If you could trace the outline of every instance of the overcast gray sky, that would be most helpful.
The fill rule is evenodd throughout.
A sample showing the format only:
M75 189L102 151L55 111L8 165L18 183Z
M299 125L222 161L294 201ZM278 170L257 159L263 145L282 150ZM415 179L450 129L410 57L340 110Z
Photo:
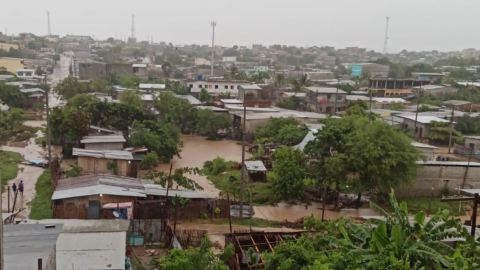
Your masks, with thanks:
M412 50L458 50L471 47L478 48L480 43L478 28L480 24L480 0L321 0L276 1L272 0L166 0L78 0L22 0L20 1L6 1L0 5L0 32L8 28L8 33L30 32L40 35L47 34L47 19L46 10L50 11L52 33L63 35L70 33L81 35L93 35L97 38L119 37L129 37L131 27L131 15L135 13L136 36L138 40L145 40L152 35L154 42L163 41L179 44L209 44L211 40L210 20L217 20L216 37L216 44L228 46L232 45L273 44L281 44L301 46L324 45L339 47L356 46L382 51L385 29L385 17L390 15L389 52L397 52L403 49Z

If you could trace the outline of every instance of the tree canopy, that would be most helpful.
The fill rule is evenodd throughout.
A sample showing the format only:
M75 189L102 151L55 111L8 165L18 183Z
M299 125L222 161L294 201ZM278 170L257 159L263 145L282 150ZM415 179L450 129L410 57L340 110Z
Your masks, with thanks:
M198 110L198 114L197 131L201 133L206 135L210 139L219 139L219 130L229 130L232 126L232 120L228 114L220 113L216 113L208 108L203 110Z
M54 91L59 95L65 100L67 100L73 97L78 94L82 94L90 92L89 91L88 86L86 83L80 82L77 78L73 77L67 77L61 81L55 86Z
M303 198L305 186L304 181L307 176L306 166L307 162L306 157L303 153L298 150L294 150L288 147L279 148L275 153L275 164L273 171L275 175L273 181L275 201L286 200L299 199Z
M19 108L26 108L28 103L28 99L26 94L21 92L17 86L8 85L2 82L0 82L0 102L10 107Z

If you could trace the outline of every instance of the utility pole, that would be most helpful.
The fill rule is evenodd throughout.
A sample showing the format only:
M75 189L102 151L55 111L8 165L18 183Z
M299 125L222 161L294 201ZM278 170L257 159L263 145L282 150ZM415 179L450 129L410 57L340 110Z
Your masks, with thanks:
M337 104L338 94L340 81L340 77L337 77L336 93L335 98L334 108L334 112L333 115L336 115L337 108Z
M131 38L134 39L135 37L135 27L134 16L132 13L132 18L131 33Z
M214 36L216 24L216 21L212 21L211 23L212 31L212 44L211 61L211 75L213 78L214 72L213 73L214 68Z
M453 105L451 103L452 109L450 125L450 128L449 143L448 153L450 154L451 152L452 139L453 129L453 123L454 111L455 109Z
M465 172L463 181L462 185L462 189L466 188L465 187L465 185L469 169L471 160L474 150L474 148L471 148L470 154L469 157L467 166Z
M419 91L417 95L417 105L415 117L414 128L414 140L417 141L417 125L418 113L420 101L420 97L421 97L423 83L421 81L421 87L420 85Z
M0 269L4 269L4 241L3 224L3 218L0 222ZM3 206L2 205L3 198L0 198L0 208L1 210ZM0 180L1 178L1 163L0 165Z
M47 137L48 157L48 161L50 172L51 172L52 161L51 152L51 135L50 120L49 115L50 117L49 108L49 96L50 90L49 92L49 87L47 84L47 75L44 75L44 83L46 91L46 107L47 135L46 133Z
M385 38L384 43L383 54L387 54L387 45L389 37L388 36L389 20L389 16L387 16L386 19L386 25Z
M48 10L47 12L48 26L48 34L49 38L51 36L51 32L50 19L50 14Z
M243 203L244 183L244 169L245 163L244 165L245 159L245 133L246 113L246 108L244 103L243 121L242 134L242 154L241 171L240 194L239 199L240 207L239 218L242 219L243 217Z

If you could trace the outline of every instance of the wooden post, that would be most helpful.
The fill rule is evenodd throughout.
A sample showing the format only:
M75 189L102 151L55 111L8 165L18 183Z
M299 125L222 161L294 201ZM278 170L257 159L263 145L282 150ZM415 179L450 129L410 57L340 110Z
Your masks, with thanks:
M230 205L229 192L227 192L227 201L228 215L229 223L230 233L232 233L232 228L231 215L230 211L231 213Z
M8 204L7 208L7 212L10 212L10 186L7 187L8 195L7 195L8 197L7 206Z
M38 270L42 270L43 268L42 258L38 258L37 264L38 268Z
M474 148L472 148L470 152L470 153L467 166L464 174L464 177L462 185L462 189L466 188L465 187L465 185L467 177L468 172L470 165L471 159L473 154Z
M452 107L452 110L450 124L450 132L449 139L448 154L452 153L451 152L452 141L453 127L453 120L455 108L451 103Z
M327 186L325 186L323 196L323 201L322 214L322 218L321 220L323 223L324 219L325 212L326 202L326 196Z
M175 211L174 224L174 228L173 233L175 236L176 232L176 227L177 223L178 211L177 212L178 208L178 202L176 202L175 205Z
M480 194L476 193L474 195L474 203L472 216L471 225L471 237L472 235L475 239L476 222L477 218L477 210L479 195Z

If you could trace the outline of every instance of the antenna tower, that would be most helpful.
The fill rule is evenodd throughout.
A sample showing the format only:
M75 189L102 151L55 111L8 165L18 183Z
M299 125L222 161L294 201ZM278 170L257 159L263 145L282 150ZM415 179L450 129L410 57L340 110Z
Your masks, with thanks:
M131 33L131 37L132 39L135 38L135 25L134 16L132 13L132 20Z
M212 45L211 62L211 74L212 78L213 76L214 70L213 72L214 66L214 36L216 24L216 21L212 21L211 23L212 31Z
M50 14L48 10L47 12L48 27L48 36L51 36L51 32L50 19Z
M387 45L389 37L388 36L389 19L389 16L387 16L386 19L386 28L385 37L383 50L383 54L387 54Z

